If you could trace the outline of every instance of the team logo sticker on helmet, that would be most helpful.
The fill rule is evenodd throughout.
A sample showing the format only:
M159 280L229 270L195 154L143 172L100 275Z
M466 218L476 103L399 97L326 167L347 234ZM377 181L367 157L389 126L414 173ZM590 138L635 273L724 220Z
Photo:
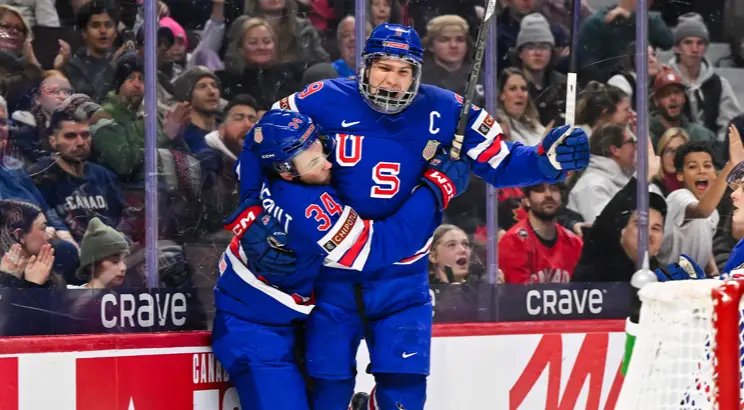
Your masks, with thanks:
M437 149L440 144L440 142L435 140L429 140L423 150L422 153L423 158L427 161L430 161L435 156Z

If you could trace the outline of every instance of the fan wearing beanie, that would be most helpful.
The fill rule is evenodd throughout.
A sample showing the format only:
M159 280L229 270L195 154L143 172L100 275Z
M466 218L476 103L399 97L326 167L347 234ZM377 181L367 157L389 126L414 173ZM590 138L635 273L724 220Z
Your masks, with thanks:
M718 141L726 141L727 135L727 126L732 119L741 112L739 103L728 80L720 76L716 73L712 63L705 56L709 41L709 32L701 15L697 13L687 13L679 16L677 25L674 29L674 55L668 63L682 79L686 88L687 99L689 106L689 117L693 122L697 122L714 132L717 136Z
M119 287L123 284L127 267L125 259L130 253L129 244L125 237L115 229L106 225L98 218L94 218L89 221L88 227L80 246L80 266L77 271L78 278L88 282L81 286L68 285L68 289L107 289Z

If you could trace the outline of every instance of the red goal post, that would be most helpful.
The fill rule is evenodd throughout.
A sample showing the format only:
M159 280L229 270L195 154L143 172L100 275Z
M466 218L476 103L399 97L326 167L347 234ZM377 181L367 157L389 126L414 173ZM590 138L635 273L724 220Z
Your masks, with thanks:
M712 409L727 410L742 409L741 395L742 339L742 296L744 292L744 281L740 279L723 281L716 279L690 280L647 284L638 292L642 303L639 324L635 327L636 341L616 409L666 409L703 410Z

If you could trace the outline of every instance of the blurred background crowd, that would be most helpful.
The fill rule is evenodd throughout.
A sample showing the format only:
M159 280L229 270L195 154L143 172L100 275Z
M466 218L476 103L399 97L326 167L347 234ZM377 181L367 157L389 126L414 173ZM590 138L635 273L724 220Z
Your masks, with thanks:
M0 0L0 287L144 288L145 203L144 50L143 4L141 0ZM483 0L368 0L367 21L355 21L353 0L166 0L158 1L157 70L159 214L158 252L160 287L199 287L209 299L219 256L231 238L220 223L237 206L237 186L233 168L245 135L273 102L317 80L356 75L355 26L395 22L414 26L423 39L426 56L421 80L463 94L470 71L474 39L484 11ZM582 0L578 50L570 50L570 0L500 0L497 19L497 114L507 140L535 146L552 126L563 125L569 53L577 52L579 89L576 122L590 134L591 158L588 168L558 183L498 190L498 248L499 282L524 284L581 281L629 281L638 252L635 205L637 132L635 50L635 0ZM648 37L649 151L660 159L650 162L649 256L652 268L676 261L684 253L695 259L710 276L719 272L744 228L731 223L731 202L725 176L744 156L730 141L744 131L744 23L744 0L650 1ZM448 207L445 223L435 232L430 258L431 284L464 284L485 282L486 240L486 188L475 176L468 191ZM474 102L483 104L485 91L482 74Z

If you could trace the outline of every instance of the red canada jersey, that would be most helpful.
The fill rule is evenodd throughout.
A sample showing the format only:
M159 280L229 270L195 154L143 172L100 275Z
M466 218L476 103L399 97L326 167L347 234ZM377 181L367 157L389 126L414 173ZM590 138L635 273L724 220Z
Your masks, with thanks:
M528 218L524 218L509 229L499 242L499 267L504 273L506 283L519 283L523 284L538 283L565 283L569 282L580 257L583 244L581 238L560 225L556 224L557 236L551 247L540 239L530 225Z

